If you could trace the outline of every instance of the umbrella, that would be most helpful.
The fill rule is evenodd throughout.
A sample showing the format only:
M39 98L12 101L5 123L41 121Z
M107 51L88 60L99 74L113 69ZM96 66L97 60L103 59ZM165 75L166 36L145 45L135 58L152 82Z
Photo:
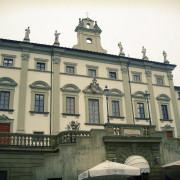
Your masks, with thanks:
M178 161L172 162L167 164L161 167L164 168L174 168L179 167L180 169L180 160Z
M78 180L88 179L93 177L97 179L98 178L106 177L109 176L108 180L109 178L110 180L112 176L114 180L116 176L139 176L140 174L140 169L136 167L133 167L119 163L113 162L107 160L107 161L104 162L86 171L79 175L79 176Z

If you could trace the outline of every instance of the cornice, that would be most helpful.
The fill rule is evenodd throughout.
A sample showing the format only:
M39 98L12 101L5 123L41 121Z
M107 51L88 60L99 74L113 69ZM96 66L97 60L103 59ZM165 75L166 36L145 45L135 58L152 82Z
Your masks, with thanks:
M142 67L140 68L144 69L148 67L152 69L152 70L165 71L171 71L177 66L173 64L166 64L161 62L157 62L153 61L133 58L129 57L125 57L117 55L107 54L96 52L71 48L61 47L55 47L52 45L41 44L24 42L20 41L10 40L4 39L0 39L0 48L5 49L19 51L26 50L30 52L28 53L36 53L41 54L52 55L52 53L57 54L62 57L68 57L82 59L94 60L100 62L115 64L119 65L122 63L129 64L130 68L132 66Z

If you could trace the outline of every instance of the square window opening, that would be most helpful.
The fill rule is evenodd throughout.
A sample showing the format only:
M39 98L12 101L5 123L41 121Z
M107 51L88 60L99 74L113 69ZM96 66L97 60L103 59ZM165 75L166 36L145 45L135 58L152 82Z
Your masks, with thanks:
M36 67L37 70L43 70L44 72L45 68L45 63L37 62Z
M109 78L114 79L116 79L116 72L109 72Z
M4 58L3 63L4 66L8 66L12 67L13 65L13 59L8 58Z
M88 69L88 73L90 77L96 77L96 70L94 69Z
M66 73L74 74L75 73L74 66L66 66Z

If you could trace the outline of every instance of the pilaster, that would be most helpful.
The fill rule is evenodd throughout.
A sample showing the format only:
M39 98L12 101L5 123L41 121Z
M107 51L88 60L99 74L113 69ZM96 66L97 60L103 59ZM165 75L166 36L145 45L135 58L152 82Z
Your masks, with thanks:
M156 125L156 130L158 130L158 127L157 114L155 102L154 92L152 84L152 73L151 69L147 68L146 67L145 71L148 87L148 91L150 95L150 107L151 113L150 111L151 115L151 119L152 125Z
M128 69L127 64L122 64L121 67L122 76L123 82L124 96L125 100L126 114L127 124L133 124L133 114L132 109L131 98L130 89L129 82Z
M177 101L174 88L173 77L172 73L169 71L168 70L167 75L169 82L171 96L173 108L174 113L175 121L177 132L177 136L180 137L180 114L179 114Z
M54 55L52 60L53 62L52 61L53 69L53 87L52 92L53 106L52 104L53 109L52 114L53 114L52 123L52 134L58 134L60 130L60 74L59 76L60 68L60 56L55 54Z
M20 77L19 94L19 104L17 123L17 133L24 133L25 131L25 119L26 105L26 101L27 85L27 76L28 70L27 72L28 66L30 55L28 51L23 51L21 54L21 72Z

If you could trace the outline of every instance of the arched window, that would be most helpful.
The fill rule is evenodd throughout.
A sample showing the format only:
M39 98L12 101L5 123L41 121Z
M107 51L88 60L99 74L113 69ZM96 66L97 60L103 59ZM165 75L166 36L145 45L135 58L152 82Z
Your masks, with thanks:
M90 24L88 22L86 25L86 28L90 29Z

